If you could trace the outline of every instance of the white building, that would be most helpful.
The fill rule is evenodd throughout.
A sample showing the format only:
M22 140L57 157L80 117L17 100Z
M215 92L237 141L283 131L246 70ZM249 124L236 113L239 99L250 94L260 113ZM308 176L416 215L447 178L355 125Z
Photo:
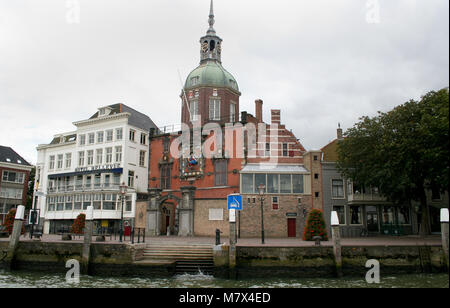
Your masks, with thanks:
M41 223L45 233L57 233L63 228L69 228L80 213L84 213L89 205L94 205L94 219L97 227L118 228L122 212L119 187L123 182L128 186L123 214L124 220L132 222L135 216L137 193L147 193L148 185L149 134L150 128L157 128L149 117L123 104L117 104L100 108L91 118L73 123L76 127L76 131L56 135L50 144L41 145L37 146L38 156L36 170L37 204L36 208L40 210Z

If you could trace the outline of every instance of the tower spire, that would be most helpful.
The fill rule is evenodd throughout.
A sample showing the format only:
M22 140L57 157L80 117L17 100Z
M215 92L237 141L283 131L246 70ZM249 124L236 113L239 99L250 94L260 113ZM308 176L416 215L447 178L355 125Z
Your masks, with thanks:
M208 34L216 33L214 28L213 27L215 22L214 15L213 4L213 0L211 0L210 8L209 19L209 25Z

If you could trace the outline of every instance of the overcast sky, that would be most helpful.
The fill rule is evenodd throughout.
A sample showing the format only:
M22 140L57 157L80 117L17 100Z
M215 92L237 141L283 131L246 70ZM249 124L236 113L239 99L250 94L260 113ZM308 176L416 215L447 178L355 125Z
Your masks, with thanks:
M241 91L240 110L254 114L254 101L259 98L264 101L264 120L270 122L270 109L281 109L281 120L300 140L307 150L320 148L335 138L338 121L346 129L353 126L362 115L374 116L377 111L386 111L412 98L418 99L430 90L436 90L449 86L449 0L215 0L216 32L223 40L223 66L235 76ZM181 87L178 70L183 80L200 62L200 39L208 29L209 0L0 0L0 145L11 147L31 163L37 162L36 145L50 142L54 134L75 131L72 122L89 118L101 106L123 103L148 115L159 126L180 123L181 114Z

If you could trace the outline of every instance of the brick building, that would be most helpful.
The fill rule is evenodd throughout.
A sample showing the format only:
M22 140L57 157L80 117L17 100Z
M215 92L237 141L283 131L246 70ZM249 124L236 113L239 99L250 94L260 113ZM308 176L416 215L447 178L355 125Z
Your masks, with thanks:
M3 222L5 216L11 208L15 208L19 205L26 205L29 177L30 177L30 173L33 167L10 147L0 146L0 226Z
M281 123L281 110L271 110L271 124L263 122L263 100L255 100L255 116L246 112L240 113L239 105L240 91L235 78L223 68L221 59L222 40L214 31L214 15L211 4L208 34L201 38L200 65L188 75L182 93L181 126L164 127L152 131L150 135L150 151L149 184L150 201L147 218L147 232L153 235L174 234L182 236L213 236L218 228L227 236L229 231L227 197L231 194L242 194L244 198L244 210L238 213L238 234L243 237L254 237L260 235L260 208L257 192L258 184L263 183L266 188L264 207L266 211L266 233L268 237L302 237L305 217L312 207L322 209L320 151L306 151L295 135Z

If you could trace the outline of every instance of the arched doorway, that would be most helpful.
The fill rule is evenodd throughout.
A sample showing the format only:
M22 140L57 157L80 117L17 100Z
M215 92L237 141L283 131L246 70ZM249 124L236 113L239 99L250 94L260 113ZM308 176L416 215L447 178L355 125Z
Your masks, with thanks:
M174 235L175 233L175 222L176 204L173 202L169 201L165 201L165 202L161 204L161 220L160 227L161 225L160 234L163 235Z
M167 235L169 231L171 235L178 235L179 225L179 215L178 206L181 201L177 196L169 194L170 195L162 196L159 200L159 215L158 230L159 235Z

